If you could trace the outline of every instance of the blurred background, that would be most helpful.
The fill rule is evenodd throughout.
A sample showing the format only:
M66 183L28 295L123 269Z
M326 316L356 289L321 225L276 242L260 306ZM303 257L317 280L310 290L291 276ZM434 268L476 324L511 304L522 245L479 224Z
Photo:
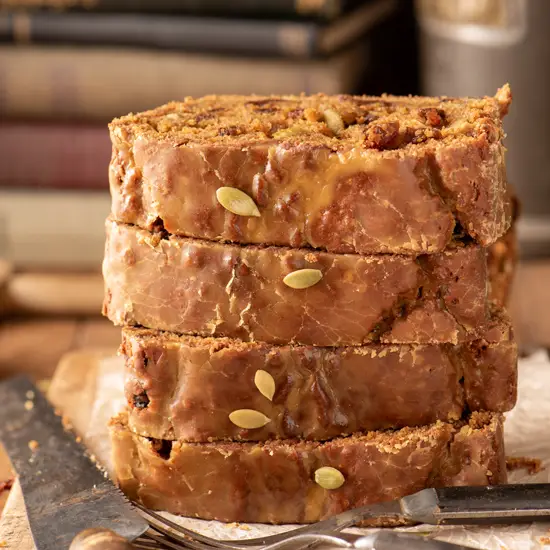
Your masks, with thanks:
M115 116L151 108L173 99L217 93L259 94L312 93L491 95L507 80L512 85L514 104L506 122L509 174L523 207L518 229L522 259L512 306L524 345L550 343L550 273L544 257L550 256L549 132L550 104L546 99L550 42L546 24L550 19L550 0L389 0L0 0L0 285L0 363L5 371L29 370L48 377L63 352L80 347L118 345L120 331L99 317L103 290L100 272L104 241L103 222L109 210L107 168L111 153L106 124Z

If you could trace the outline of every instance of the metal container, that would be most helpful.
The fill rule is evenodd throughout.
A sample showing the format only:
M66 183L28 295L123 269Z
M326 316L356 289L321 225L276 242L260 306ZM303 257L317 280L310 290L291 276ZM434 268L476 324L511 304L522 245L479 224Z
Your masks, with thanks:
M510 182L515 186L522 205L522 214L518 228L522 254L532 256L550 255L550 31L550 0L416 0L416 10L420 31L421 69L422 94L431 95L470 96L493 95L498 87L507 82L511 85L514 99L510 112L505 120L508 174Z

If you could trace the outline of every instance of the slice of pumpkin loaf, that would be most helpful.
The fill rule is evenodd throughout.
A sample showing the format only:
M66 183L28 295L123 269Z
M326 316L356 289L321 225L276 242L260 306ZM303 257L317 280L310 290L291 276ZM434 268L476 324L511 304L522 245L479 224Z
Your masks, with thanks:
M465 410L505 412L515 405L517 384L517 350L509 320L495 312L493 328L481 339L456 345L378 344L349 347L278 346L220 338L202 338L144 329L123 328L121 352L125 359L125 392L128 403L129 428L137 433L159 439L205 442L215 440L244 440L259 441L277 438L301 438L321 440L362 431L430 424L438 420L453 421L460 419Z
M211 96L171 103L150 111L115 119L110 125L113 150L110 172L113 215L117 220L150 229L162 227L172 234L215 240L300 247L308 246L344 253L431 253L445 250L456 233L464 233L485 247L507 231L511 215L505 175L502 118L512 101L509 86L502 87L493 98L327 96L323 95L270 97Z
M487 296L487 271L486 250L478 245L457 243L442 253L421 256L336 254L306 249L233 245L154 233L128 225L108 220L103 271L106 289L104 312L116 325L139 325L149 328L206 336L222 336L280 344L298 343L321 346L357 345L376 341L391 343L451 343L478 338L485 330L490 319L490 306Z
M122 414L111 421L111 434L116 480L129 498L140 502L150 509L162 510L186 516L230 522L293 523L315 522L346 510L404 496L428 487L468 485L488 485L506 483L506 474L501 415L486 413L473 413L468 419L453 424L440 422L428 426L391 431L373 432L322 442L281 440L264 443L240 443L230 442L192 443L153 439L137 435L128 428L126 415Z

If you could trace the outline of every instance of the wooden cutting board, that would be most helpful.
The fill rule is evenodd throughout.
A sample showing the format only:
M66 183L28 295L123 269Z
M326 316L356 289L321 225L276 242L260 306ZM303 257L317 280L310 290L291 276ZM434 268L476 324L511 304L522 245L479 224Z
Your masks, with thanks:
M100 316L104 289L103 280L100 273L12 273L9 265L0 260L0 312L5 314L52 316L66 315L77 316Z

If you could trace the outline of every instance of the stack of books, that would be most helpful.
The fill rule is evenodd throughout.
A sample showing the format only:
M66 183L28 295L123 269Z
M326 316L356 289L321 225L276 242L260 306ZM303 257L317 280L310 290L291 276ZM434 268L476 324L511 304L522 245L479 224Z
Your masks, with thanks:
M99 269L103 248L102 221L109 209L108 184L105 171L111 152L106 123L115 116L147 109L168 101L209 94L283 94L323 92L333 94L360 92L374 54L370 34L398 11L398 0L201 0L96 0L0 0L0 144L3 160L0 167L0 255L8 256L18 267L66 266L72 269Z

